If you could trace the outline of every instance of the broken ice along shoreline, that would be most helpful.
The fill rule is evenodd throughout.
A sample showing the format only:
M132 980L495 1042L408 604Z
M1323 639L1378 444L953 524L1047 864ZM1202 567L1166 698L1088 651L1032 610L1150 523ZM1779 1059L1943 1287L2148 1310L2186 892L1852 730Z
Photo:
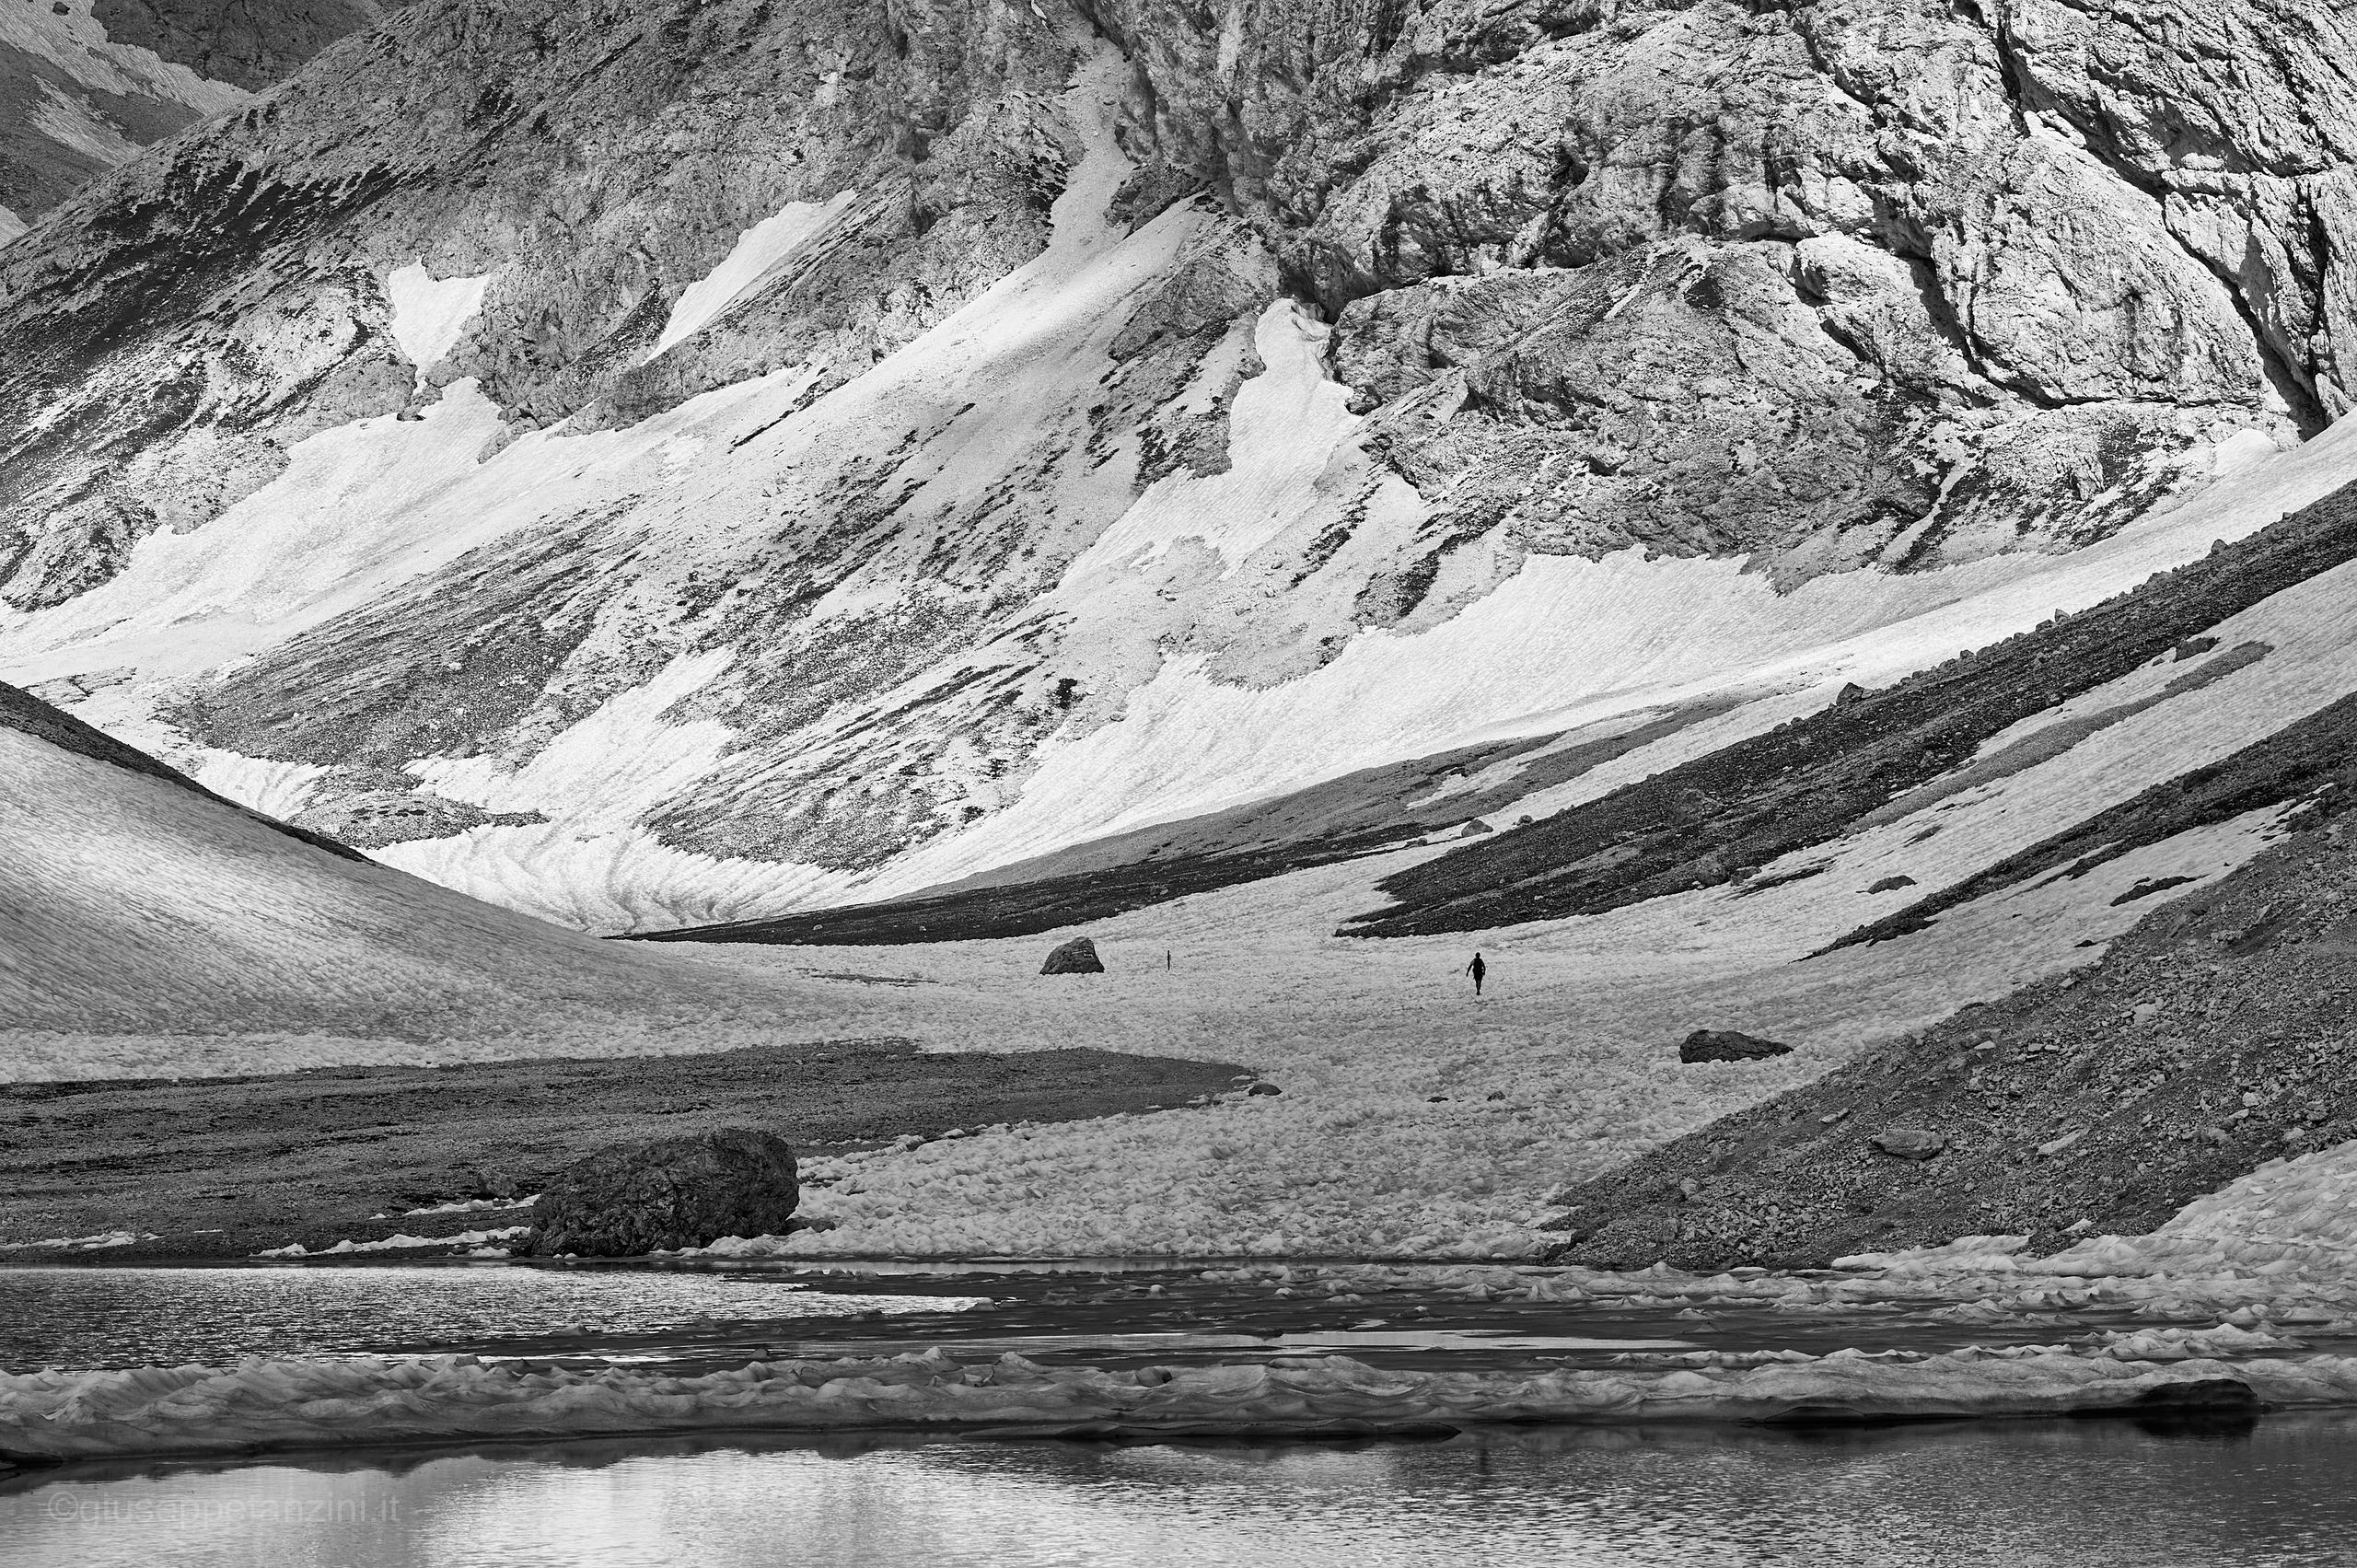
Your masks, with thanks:
M651 1365L563 1366L462 1355L248 1358L237 1364L0 1375L0 1463L32 1464L123 1456L238 1455L280 1448L677 1433L911 1430L975 1436L1377 1434L1503 1423L1786 1423L2186 1412L2246 1416L2266 1409L2357 1405L2357 1356L2306 1353L2301 1333L2345 1342L2357 1329L2357 1272L2350 1268L2357 1147L2269 1164L2191 1206L2150 1237L2093 1237L2048 1258L2024 1257L2026 1237L1967 1237L1935 1248L1839 1260L1835 1272L1685 1275L1660 1266L1631 1275L1567 1267L1255 1264L1206 1275L1329 1300L1408 1285L1486 1299L1504 1292L1538 1304L1611 1299L1701 1318L1728 1309L1810 1314L1912 1309L1952 1324L2073 1326L2081 1309L2107 1310L2137 1325L2060 1343L1806 1353L1794 1349L1628 1353L1606 1366L1417 1369L1374 1365L1344 1355L1282 1355L1211 1365L1046 1366L1012 1353L961 1361L941 1347L893 1355L767 1359L688 1376Z
M1264 1364L1122 1369L1042 1366L1014 1353L965 1365L938 1349L887 1358L769 1361L688 1378L616 1365L581 1372L487 1364L474 1357L250 1360L237 1366L37 1373L0 1378L0 1453L19 1465L123 1456L233 1455L284 1448L587 1435L911 1429L998 1436L1331 1435L1514 1423L1795 1423L2010 1416L2217 1414L2357 1403L2357 1357L2151 1362L2049 1345L1916 1354L1849 1351L1792 1360L1705 1352L1672 1367L1502 1373L1384 1370L1343 1356L1284 1357Z
M273 1450L624 1435L896 1431L973 1437L1316 1437L1476 1428L1500 1424L1793 1423L2103 1415L2247 1419L2264 1410L2357 1405L2357 1355L2306 1353L2297 1330L2345 1340L2351 1284L2340 1279L2227 1273L2200 1280L2015 1279L2016 1290L1976 1294L2022 1267L2001 1237L1974 1239L1862 1277L1692 1276L1458 1267L1422 1285L1486 1297L1504 1289L1536 1304L1642 1291L1652 1303L1806 1312L1947 1298L1953 1320L2073 1323L2050 1308L2139 1298L2139 1318L2178 1318L2056 1343L1807 1353L1793 1348L1629 1352L1601 1366L1399 1367L1333 1354L1278 1354L1223 1363L1133 1366L1045 1365L1018 1353L933 1347L907 1353L765 1358L687 1376L659 1365L574 1365L471 1355L248 1357L233 1365L37 1372L0 1376L0 1462L30 1465L120 1457L240 1457ZM1376 1276L1428 1271L1276 1267L1235 1270L1287 1295L1381 1288Z

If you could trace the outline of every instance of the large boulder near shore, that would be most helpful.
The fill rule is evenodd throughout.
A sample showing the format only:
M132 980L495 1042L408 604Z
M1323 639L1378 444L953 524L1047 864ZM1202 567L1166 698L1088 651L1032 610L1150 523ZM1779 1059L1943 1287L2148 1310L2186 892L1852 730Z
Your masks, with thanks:
M772 1134L750 1129L734 1128L604 1149L565 1168L551 1179L539 1203L537 1224L520 1249L528 1255L631 1256L709 1244L721 1237L780 1234L787 1230L798 1202L797 1167L788 1144Z
M1044 975L1053 974L1102 973L1105 968L1090 938L1076 937L1058 947L1050 953L1039 972Z
M1790 1053L1794 1048L1790 1045L1730 1030L1698 1029L1685 1039L1679 1046L1679 1061L1685 1063L1713 1062L1758 1060Z

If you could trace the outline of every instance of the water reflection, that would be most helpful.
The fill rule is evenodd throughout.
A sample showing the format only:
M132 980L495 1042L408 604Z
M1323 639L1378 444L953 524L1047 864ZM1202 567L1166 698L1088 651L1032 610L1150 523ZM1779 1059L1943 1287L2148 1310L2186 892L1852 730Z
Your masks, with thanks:
M1311 1445L912 1442L870 1437L817 1442L615 1441L399 1456L352 1455L228 1469L151 1465L78 1469L0 1485L0 1540L22 1568L147 1568L151 1562L262 1568L442 1568L699 1564L709 1568L1098 1565L1108 1568L1548 1563L1634 1568L1795 1564L1898 1568L2231 1568L2348 1562L2357 1504L2341 1481L2357 1453L2357 1418L2322 1414L2270 1417L2239 1434L2153 1431L2124 1423L1994 1423L1791 1434L1743 1429L1524 1429L1435 1441Z

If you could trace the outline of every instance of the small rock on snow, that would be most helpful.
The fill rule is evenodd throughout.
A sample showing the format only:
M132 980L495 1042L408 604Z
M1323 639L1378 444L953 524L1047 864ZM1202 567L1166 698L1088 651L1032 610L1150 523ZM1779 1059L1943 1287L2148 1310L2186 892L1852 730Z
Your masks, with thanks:
M1789 1045L1730 1030L1697 1029L1680 1043L1679 1059L1681 1063L1758 1060L1790 1053L1794 1048Z

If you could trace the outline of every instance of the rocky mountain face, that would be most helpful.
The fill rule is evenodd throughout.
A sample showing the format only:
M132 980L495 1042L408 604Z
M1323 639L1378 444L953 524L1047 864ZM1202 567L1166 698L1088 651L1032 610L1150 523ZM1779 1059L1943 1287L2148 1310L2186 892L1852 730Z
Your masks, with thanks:
M399 0L13 0L0 10L0 244L5 244L80 184L203 119L235 110L342 37L373 25Z
M250 105L89 185L0 265L0 668L243 792L434 877L598 929L661 928L915 890L1410 760L1493 745L1590 746L1647 724L1657 760L1764 732L1868 670L1897 677L2115 592L2281 514L2264 506L2170 528L2220 479L2319 432L2350 403L2356 44L2338 13L2284 4L2176 0L2135 16L2069 4L1267 3L1229 6L919 0L633 6L419 0ZM162 18L156 47L267 75L265 55ZM1468 807L1543 817L1573 768ZM1393 806L1457 787L1401 769ZM1457 828L1424 806L1380 824ZM2296 503L2351 477L2313 470Z
M289 75L331 43L377 24L409 0L93 0L91 15L115 42L151 51L163 60L185 65L203 76L257 93Z

